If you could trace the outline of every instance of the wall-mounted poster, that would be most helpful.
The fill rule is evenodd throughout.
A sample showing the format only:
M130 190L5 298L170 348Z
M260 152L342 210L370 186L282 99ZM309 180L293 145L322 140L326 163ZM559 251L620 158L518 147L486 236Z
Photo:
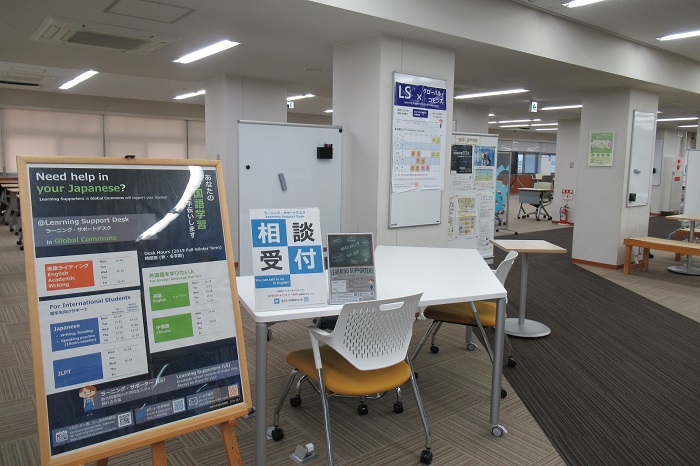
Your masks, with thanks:
M614 132L592 132L590 138L588 166L613 166Z
M34 268L28 267L31 318L42 464L62 463L88 457L93 446L108 455L111 449L152 444L151 437L167 438L167 432L194 430L199 415L222 422L247 412L250 405L246 367L231 248L219 161L110 161L104 158L18 157L23 195L23 228L31 242L25 250Z
M371 233L358 233L354 234L328 234L328 268L330 304L343 304L349 302L364 301L376 299L376 283L374 263L374 247Z
M498 137L492 135L453 133L453 143L451 147L451 159L448 192L448 247L477 249L486 258L493 257L493 246L489 243L494 234L496 214L495 173L496 173L495 162Z
M320 213L318 208L300 209L250 209L250 224L252 235L252 258L255 287L256 309L261 310L286 309L301 307L318 306L328 304L328 299L323 260L323 239L321 230Z

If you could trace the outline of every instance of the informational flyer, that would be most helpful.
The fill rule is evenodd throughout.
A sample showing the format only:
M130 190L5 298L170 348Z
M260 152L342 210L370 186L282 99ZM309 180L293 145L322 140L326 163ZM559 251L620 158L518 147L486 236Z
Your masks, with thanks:
M392 152L392 192L401 192L414 189L443 189L444 180L443 173L446 156L447 138L447 98L446 81L395 73L394 88L394 100L392 126L393 147Z
M358 234L328 234L328 267L330 304L343 304L349 302L372 300L376 299L376 281L374 263L374 247L371 233Z
M217 174L215 166L30 163L25 166L30 197L26 214L31 216L36 293L41 354L33 355L42 359L51 456L60 454L244 402L244 395L235 310L231 286Z
M448 217L448 246L453 247L477 249L485 257L493 257L493 247L490 242L494 235L496 211L496 175L495 161L498 142L497 136L474 134L454 133L451 152Z
M591 166L613 166L614 132L592 132L590 138L588 165Z
M253 272L254 276L256 307L259 311L319 306L328 304L327 282L324 273L322 237L319 208L302 208L300 209L250 209L252 242Z

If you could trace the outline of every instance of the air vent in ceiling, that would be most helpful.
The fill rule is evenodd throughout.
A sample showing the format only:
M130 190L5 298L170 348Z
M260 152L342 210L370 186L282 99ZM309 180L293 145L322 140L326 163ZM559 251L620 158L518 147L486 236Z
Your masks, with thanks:
M77 20L55 17L47 17L37 31L32 35L32 39L43 42L97 47L111 49L134 54L147 55L180 39L180 37L96 23L85 22Z

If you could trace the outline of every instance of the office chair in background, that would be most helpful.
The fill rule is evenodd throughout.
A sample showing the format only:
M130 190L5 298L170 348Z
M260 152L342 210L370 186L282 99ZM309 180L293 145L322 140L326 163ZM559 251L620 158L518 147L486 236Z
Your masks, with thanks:
M271 434L274 441L284 439L284 431L280 427L280 410L298 372L308 376L308 381L321 396L326 434L326 445L329 465L333 464L330 415L328 398L332 396L354 396L362 398L360 412L366 396L380 394L396 388L397 400L394 404L394 412L399 413L403 411L399 387L410 379L425 431L425 448L420 455L420 461L425 464L432 463L431 434L416 381L411 360L408 356L408 348L421 294L393 299L347 303L342 307L333 331L328 332L315 326L308 327L312 348L294 351L287 355L287 362L293 367L285 388L276 406L274 417L274 427ZM299 406L302 402L295 397L289 400L294 407Z
M496 327L496 303L489 301L477 301L429 306L422 312L425 317L433 320L429 328L421 339L412 356L414 361L430 335L431 339L430 351L434 354L439 353L439 348L436 344L436 335L443 323L466 325L466 339L467 349L471 351L477 348L472 339L472 327L479 327L486 348L492 363L494 358L492 349L486 334L484 327ZM510 251L494 272L501 283L505 284L506 278L518 254L516 251ZM505 342L508 349L508 356L507 363L508 367L515 367L516 362L512 354L512 348L507 335L505 335ZM502 388L501 395L502 399L507 395L507 391Z

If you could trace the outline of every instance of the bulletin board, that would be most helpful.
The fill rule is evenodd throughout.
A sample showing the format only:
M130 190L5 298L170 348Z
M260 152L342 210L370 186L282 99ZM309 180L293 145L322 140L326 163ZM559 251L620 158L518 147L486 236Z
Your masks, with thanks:
M447 97L446 80L394 73L393 90L391 187L389 213L389 228L423 225L440 224L442 192L444 187L444 167L448 158L447 145Z
M22 225L26 242L25 254L40 447L42 464L86 463L210 426L225 423L249 412L251 401L221 163L212 161L20 156L18 175L23 206Z
M497 194L496 188L498 171L505 170L502 166L497 167L498 136L485 134L453 133L450 155L449 180L446 191L448 198L448 247L477 249L485 259L493 258L493 246L490 241L495 236L496 206L503 208L503 201ZM504 187L507 196L507 187L499 182L497 183Z

